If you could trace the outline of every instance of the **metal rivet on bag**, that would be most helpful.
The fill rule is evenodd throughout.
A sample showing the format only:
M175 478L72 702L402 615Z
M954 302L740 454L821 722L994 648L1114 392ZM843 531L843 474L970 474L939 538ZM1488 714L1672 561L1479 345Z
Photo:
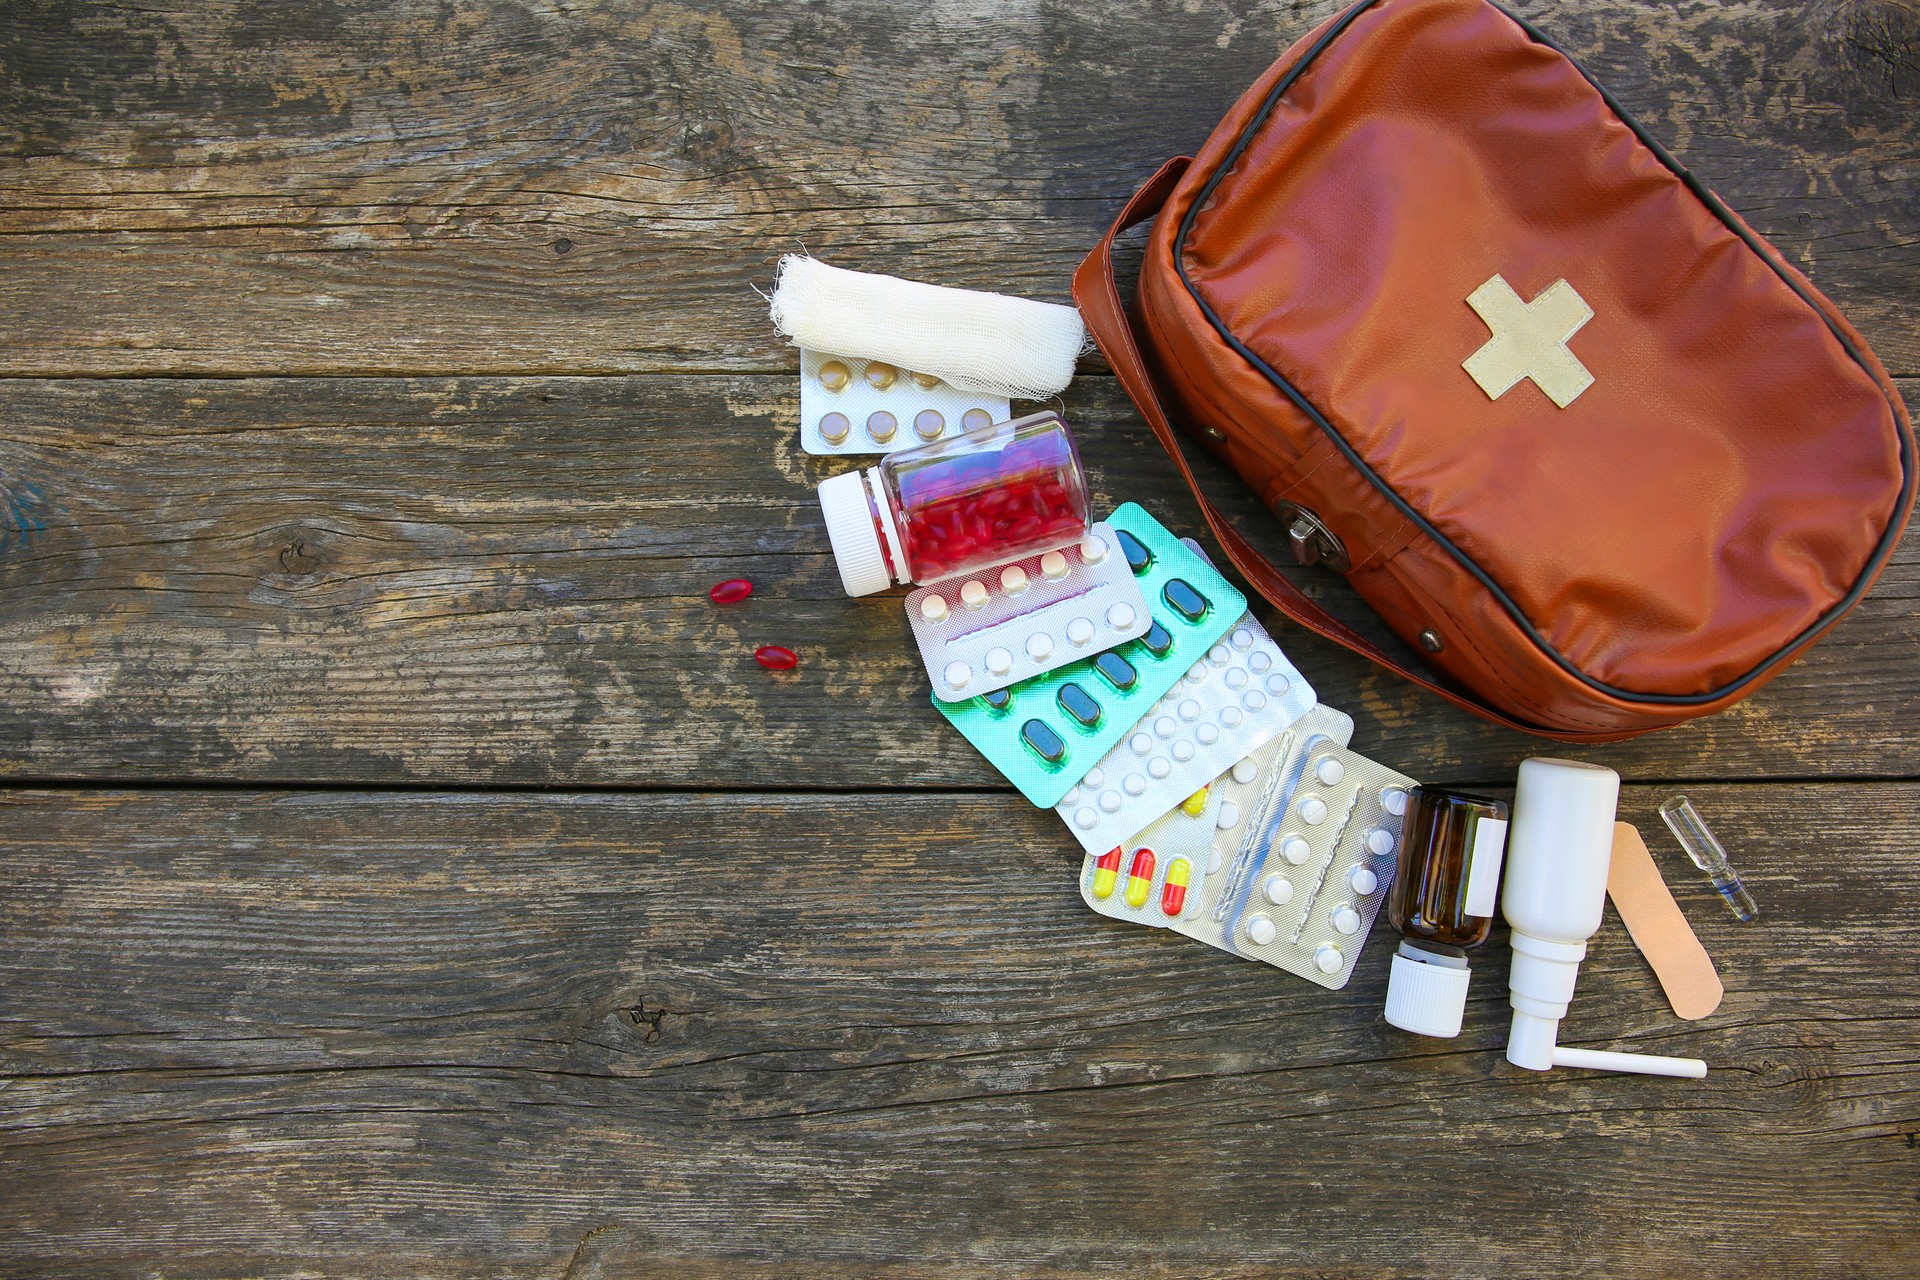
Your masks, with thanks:
M1225 441L1227 437L1225 431L1213 426L1207 426L1203 428L1205 436L1216 441Z
M1419 641L1423 649L1430 653L1439 653L1444 647L1444 643L1440 635L1432 629L1426 629L1419 634Z

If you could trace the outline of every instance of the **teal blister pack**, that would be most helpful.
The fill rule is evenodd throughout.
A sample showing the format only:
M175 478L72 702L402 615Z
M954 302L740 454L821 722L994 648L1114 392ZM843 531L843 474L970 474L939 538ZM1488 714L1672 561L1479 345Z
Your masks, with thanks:
M1120 506L1105 522L1117 535L1154 621L1145 635L1006 689L956 703L932 699L936 708L1037 807L1053 808L1246 613L1246 598L1208 563L1135 503Z

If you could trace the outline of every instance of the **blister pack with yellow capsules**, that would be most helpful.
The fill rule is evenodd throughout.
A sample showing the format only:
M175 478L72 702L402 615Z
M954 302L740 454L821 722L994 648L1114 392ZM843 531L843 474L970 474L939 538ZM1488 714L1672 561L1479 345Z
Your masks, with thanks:
M1236 881L1224 882L1218 895L1208 894L1196 918L1177 919L1174 929L1236 955L1265 962L1334 990L1346 985L1386 893L1412 779L1328 740L1306 749L1299 778L1285 804L1276 806L1261 843L1262 852Z
M1079 884L1084 902L1095 911L1114 918L1164 928L1186 911L1190 895L1196 894L1212 851L1216 801L1211 787L1203 787L1134 839L1098 854L1089 851L1083 859Z
M1246 598L1197 553L1187 547L1137 505L1128 502L1107 518L1153 619L1144 635L1008 688L955 703L932 698L937 709L1036 806L1050 808L1056 805L1140 719L1246 613Z
M1275 800L1270 796L1270 780L1298 775L1308 749L1325 741L1345 743L1352 734L1352 718L1332 708L1316 706L1289 728L1236 763L1128 841L1098 854L1089 851L1083 861L1079 883L1084 902L1100 914L1155 927L1172 927L1174 920L1198 918L1210 887L1217 893L1227 868L1242 847L1258 841Z
M920 445L1010 419L1009 399L958 390L936 377L895 367L888 363L803 349L801 353L801 440L806 453L820 455L877 454Z

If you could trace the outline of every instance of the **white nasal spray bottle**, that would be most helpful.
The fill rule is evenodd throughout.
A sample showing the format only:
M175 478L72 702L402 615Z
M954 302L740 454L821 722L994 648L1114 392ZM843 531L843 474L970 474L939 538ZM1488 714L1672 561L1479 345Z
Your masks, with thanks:
M1521 763L1508 836L1501 910L1512 931L1511 1003L1513 1012L1506 1057L1514 1065L1540 1072L1556 1066L1696 1078L1706 1075L1706 1063L1693 1059L1563 1048L1556 1044L1559 1023L1566 1014L1588 939L1600 926L1608 878L1620 779L1614 771L1598 766L1551 758L1532 758Z

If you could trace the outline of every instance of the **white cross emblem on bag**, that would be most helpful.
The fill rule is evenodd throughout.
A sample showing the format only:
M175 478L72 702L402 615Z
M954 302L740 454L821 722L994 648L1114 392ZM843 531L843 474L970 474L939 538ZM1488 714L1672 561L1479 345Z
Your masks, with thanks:
M1490 339L1462 363L1464 368L1494 401L1523 379L1529 379L1560 408L1565 408L1594 382L1593 376L1566 345L1572 336L1594 316L1591 308L1563 277L1551 285L1530 302L1524 302L1497 272L1465 299L1493 333Z

